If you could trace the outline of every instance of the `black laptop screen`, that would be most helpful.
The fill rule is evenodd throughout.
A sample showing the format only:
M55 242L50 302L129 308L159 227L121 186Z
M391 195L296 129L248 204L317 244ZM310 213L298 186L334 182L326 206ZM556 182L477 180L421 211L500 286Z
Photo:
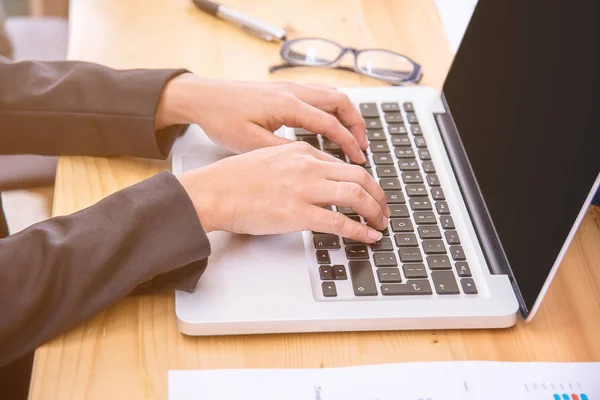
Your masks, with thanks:
M450 71L443 90L485 201L528 310L532 307L600 171L600 8L598 1L516 0L480 0Z

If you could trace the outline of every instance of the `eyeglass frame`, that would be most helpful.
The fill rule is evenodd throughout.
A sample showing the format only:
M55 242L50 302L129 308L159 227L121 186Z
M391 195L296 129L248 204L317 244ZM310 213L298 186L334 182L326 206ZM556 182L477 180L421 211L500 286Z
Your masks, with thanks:
M419 83L423 75L421 65L408 57L396 52L384 49L374 48L357 49L350 47L345 47L336 42L325 38L310 37L300 38L284 41L279 54L285 63L270 67L268 72L272 73L282 69L289 68L306 66L313 67L321 67L332 68L356 73L389 83L396 86L412 83ZM358 57L361 53L368 51L376 51L386 53L403 58L413 65L413 70L409 76L402 80L385 78L385 77L366 72L359 68L357 64ZM290 59L286 54L289 54L290 46L300 41L306 40L317 40L330 43L340 48L340 53L336 59L321 64L317 64ZM354 55L354 66L350 67L338 65L348 52Z

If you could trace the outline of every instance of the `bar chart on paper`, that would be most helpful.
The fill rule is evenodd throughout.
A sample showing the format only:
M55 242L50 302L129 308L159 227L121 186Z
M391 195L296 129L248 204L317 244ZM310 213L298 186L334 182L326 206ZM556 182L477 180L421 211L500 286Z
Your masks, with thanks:
M600 400L600 363L514 363L492 362L430 362L380 365L340 368L186 371L169 371L169 400L281 400L482 400Z

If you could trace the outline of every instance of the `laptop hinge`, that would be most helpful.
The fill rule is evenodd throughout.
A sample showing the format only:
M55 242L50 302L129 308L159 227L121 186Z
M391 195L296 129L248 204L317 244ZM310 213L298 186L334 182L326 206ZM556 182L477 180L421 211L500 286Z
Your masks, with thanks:
M434 113L435 119L464 199L479 241L491 273L497 275L502 274L509 275L514 286L516 286L513 275L481 193L460 137L444 95L442 92L442 100L446 113Z

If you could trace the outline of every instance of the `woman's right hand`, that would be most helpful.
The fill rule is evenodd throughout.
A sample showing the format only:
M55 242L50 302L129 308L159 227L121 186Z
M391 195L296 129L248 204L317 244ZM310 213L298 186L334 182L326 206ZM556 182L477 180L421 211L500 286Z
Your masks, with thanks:
M362 167L345 163L302 142L274 146L227 158L203 168L186 172L178 177L193 202L200 220L206 232L219 230L237 233L258 235L294 232L308 230L330 233L372 244L382 238L380 231L387 227L389 214L385 194L379 185ZM365 218L369 226L355 221L340 213L325 209L326 204L349 207Z

